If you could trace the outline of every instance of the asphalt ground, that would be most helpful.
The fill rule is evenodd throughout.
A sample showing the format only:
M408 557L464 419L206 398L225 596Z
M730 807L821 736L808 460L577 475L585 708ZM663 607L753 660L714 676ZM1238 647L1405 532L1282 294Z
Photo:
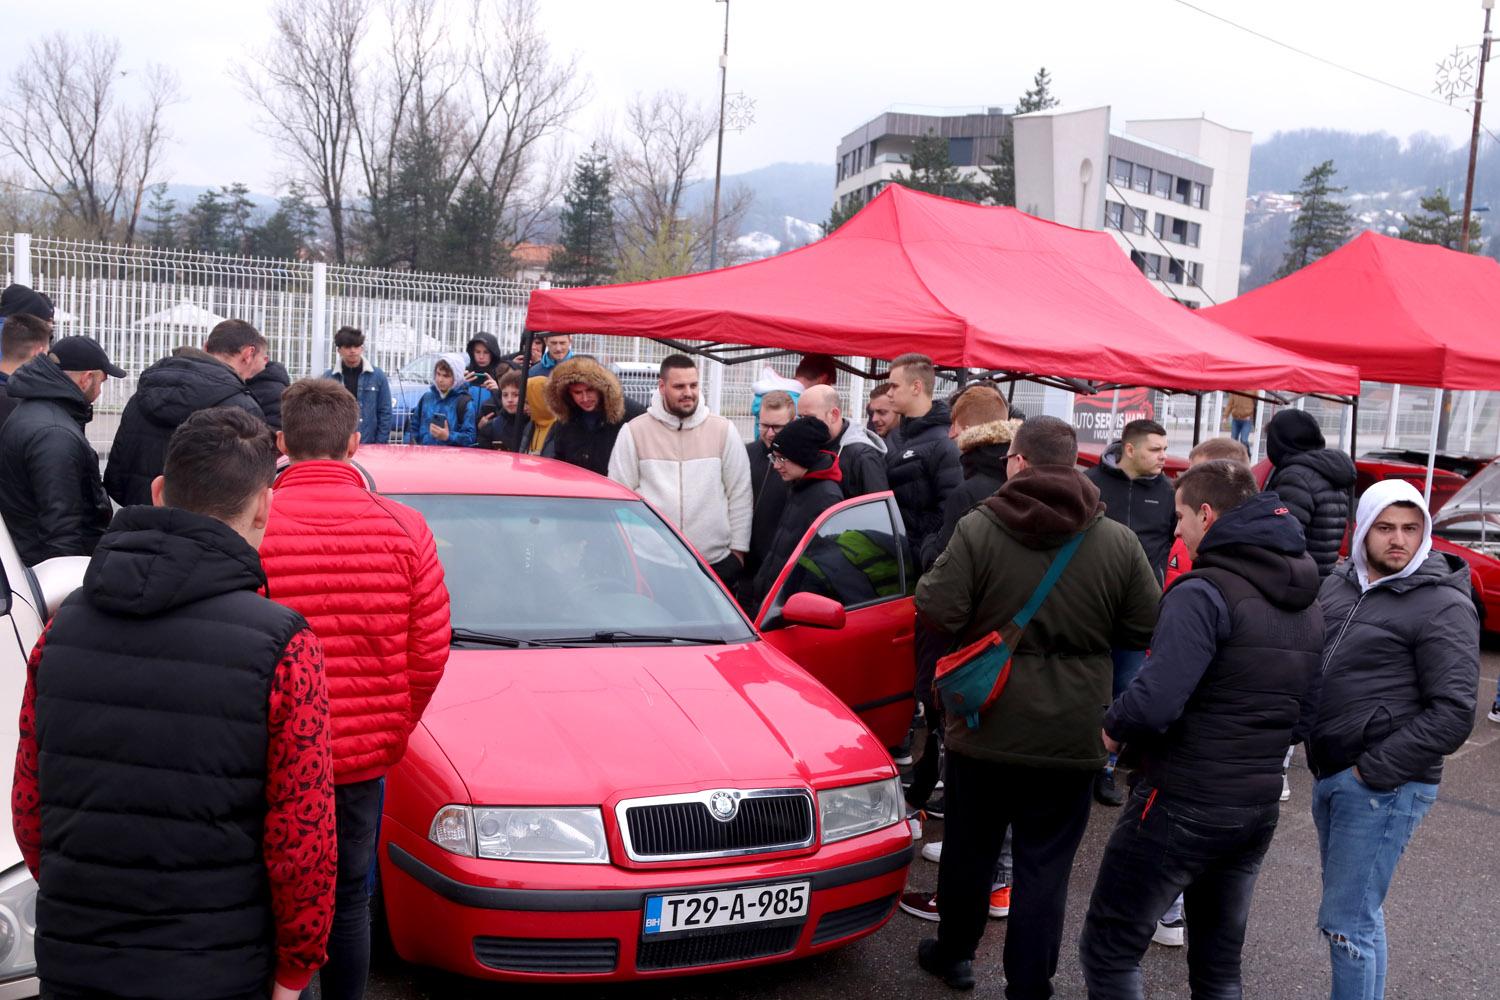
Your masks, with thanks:
M1500 653L1490 647L1483 657L1478 713L1471 739L1446 765L1437 803L1417 832L1399 866L1386 905L1390 963L1386 996L1392 1000L1459 1000L1500 997L1500 779L1500 727L1483 718L1495 693ZM898 912L878 933L825 956L738 972L606 987L531 987L474 981L404 964L392 956L377 957L367 996L374 1000L454 1000L531 997L553 1000L734 1000L738 998L942 998L956 995L914 965L917 941L935 932L935 925ZM1315 926L1321 883L1316 838L1309 808L1312 781L1299 753L1291 774L1292 792L1258 881L1244 952L1245 996L1272 1000L1328 996L1328 949ZM1075 945L1104 846L1118 811L1096 805L1072 875L1065 940L1054 988L1059 999L1085 996ZM1142 963L1147 995L1155 1000L1188 1000L1184 951L1153 945ZM977 998L1004 997L1000 959L1006 921L992 919L976 960ZM911 888L934 888L938 866L918 858L910 869ZM942 839L942 822L930 821L926 839Z

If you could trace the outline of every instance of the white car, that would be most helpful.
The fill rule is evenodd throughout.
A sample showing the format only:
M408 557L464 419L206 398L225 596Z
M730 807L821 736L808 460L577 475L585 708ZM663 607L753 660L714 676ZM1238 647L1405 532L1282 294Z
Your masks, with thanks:
M51 613L80 583L88 560L82 557L53 558L31 569L25 566L4 525L0 523L0 645L0 786L6 802L10 801L20 708L23 697L28 657ZM26 868L9 822L0 833L0 1000L18 1000L39 995L34 948L37 885Z

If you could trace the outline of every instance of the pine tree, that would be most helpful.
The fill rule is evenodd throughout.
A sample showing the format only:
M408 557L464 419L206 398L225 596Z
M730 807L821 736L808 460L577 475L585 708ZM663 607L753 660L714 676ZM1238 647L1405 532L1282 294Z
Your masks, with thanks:
M1462 211L1452 206L1447 196L1440 187L1433 195L1421 199L1419 212L1409 215L1406 220L1406 226L1399 235L1401 239L1419 243L1440 245L1455 250L1460 248L1462 233ZM1479 219L1471 215L1468 253L1480 253L1483 245Z
M981 168L987 180L982 192L984 199L995 205L1015 206L1015 178L1013 124L1007 120L1000 141L1000 149L998 155L990 157L993 167ZM1018 99L1014 114L1019 115L1045 110L1058 106L1060 102L1051 92L1052 80L1044 66L1034 75L1033 86Z
M444 234L443 255L437 266L452 273L487 277L497 276L499 253L497 242L500 219L493 194L479 177L472 177L462 188L448 212Z
M578 157L569 189L564 197L565 206L561 214L561 249L553 254L550 268L558 280L573 284L588 285L607 283L615 274L613 255L615 239L611 189L613 178L608 159L596 146Z
M278 208L261 223L250 228L246 237L247 250L251 255L274 258L297 258L306 250L316 234L317 211L308 200L305 191L294 181L289 187L287 194L279 200Z
M962 176L951 160L947 140L930 130L926 135L916 138L908 164L909 170L896 173L890 182L919 191L967 201L979 201L979 187L971 180Z
M201 194L187 214L184 228L185 244L188 249L206 253L216 253L221 251L226 227L227 207L223 202L219 190L209 189Z
M235 182L220 190L220 198L225 207L224 224L219 252L229 255L242 255L248 252L248 239L255 210L254 202L250 199L248 187L243 182Z
M179 232L182 221L176 210L176 200L167 197L167 185L163 182L152 187L146 214L143 220L143 238L150 245L166 249L175 249L180 245Z
M832 208L829 218L820 225L824 237L828 236L860 211L864 206L864 198L858 191L850 195L846 207L836 202Z
M1301 205L1292 223L1287 253L1276 277L1285 277L1342 246L1350 238L1352 219L1348 206L1333 197L1346 189L1341 186L1333 186L1331 182L1337 171L1332 160L1327 160L1311 170L1303 179L1300 187L1294 194Z

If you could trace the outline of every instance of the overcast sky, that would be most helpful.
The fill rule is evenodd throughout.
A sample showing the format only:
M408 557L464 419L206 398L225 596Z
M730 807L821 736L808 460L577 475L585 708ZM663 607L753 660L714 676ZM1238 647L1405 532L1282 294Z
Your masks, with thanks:
M780 161L829 162L841 136L893 103L953 106L1013 103L1040 64L1051 70L1056 92L1069 107L1110 104L1116 120L1201 114L1265 138L1277 130L1312 127L1437 133L1458 143L1469 137L1467 114L1360 79L1236 30L1174 0L928 0L732 0L729 87L756 100L756 123L726 140L725 171L733 173ZM260 2L50 0L6 5L4 67L13 67L29 41L49 31L100 32L121 39L127 68L161 61L179 73L185 100L171 111L170 180L184 184L224 184L238 179L265 193L279 188L284 172L268 142L249 126L256 114L230 78L229 68L270 38L269 4ZM557 54L576 55L594 96L567 140L582 149L634 93L673 87L716 102L724 6L711 0L540 0L542 22ZM1426 95L1431 91L1438 62L1458 44L1478 44L1483 18L1480 0L1258 0L1194 0L1196 5L1329 59ZM711 149L700 168L712 172Z

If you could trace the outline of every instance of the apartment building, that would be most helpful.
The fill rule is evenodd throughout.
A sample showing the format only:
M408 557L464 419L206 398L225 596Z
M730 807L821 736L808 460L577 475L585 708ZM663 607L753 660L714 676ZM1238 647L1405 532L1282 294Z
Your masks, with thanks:
M1029 213L1067 225L1109 232L1135 265L1164 293L1194 308L1225 301L1238 293L1252 135L1246 131L1227 128L1204 118L1132 120L1113 130L1109 106L1072 111L1054 109L1013 118L1017 206Z
M898 173L906 170L917 138L932 133L947 139L949 156L961 176L983 182L979 168L992 165L1010 119L999 107L935 108L895 105L846 135L838 145L835 203L846 209L853 199L868 202Z

